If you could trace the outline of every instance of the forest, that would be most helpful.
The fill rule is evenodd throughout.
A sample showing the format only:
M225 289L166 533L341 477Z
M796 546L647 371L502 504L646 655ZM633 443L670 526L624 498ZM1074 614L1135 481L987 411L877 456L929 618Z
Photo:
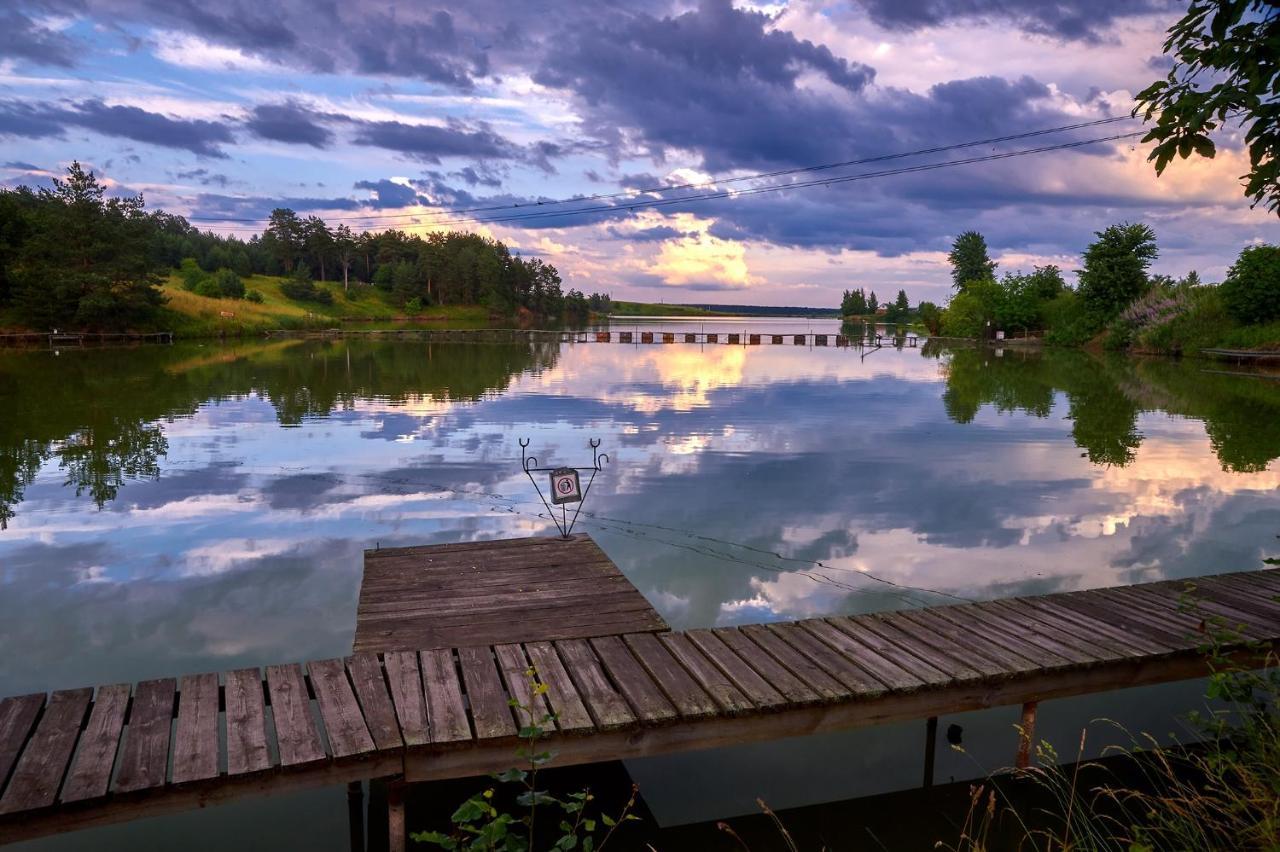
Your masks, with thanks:
M0 188L0 317L28 329L126 330L151 327L166 303L161 284L175 271L183 288L208 298L261 301L261 294L244 286L243 279L256 275L284 276L281 292L296 302L331 304L337 296L355 301L372 291L410 315L432 305L479 305L500 317L522 316L580 321L609 309L610 297L564 289L557 268L537 258L523 258L498 240L467 232L434 232L422 235L396 230L357 233L342 222L334 228L316 216L301 217L291 209L275 209L264 232L246 240L199 230L183 217L161 211L147 211L142 196L109 197L93 173L74 163L52 189Z

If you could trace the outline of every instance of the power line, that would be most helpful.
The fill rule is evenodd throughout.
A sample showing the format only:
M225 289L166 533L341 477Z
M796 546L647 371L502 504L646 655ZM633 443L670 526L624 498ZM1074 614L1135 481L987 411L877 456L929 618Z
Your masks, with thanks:
M827 187L856 181L914 173L1082 147L1089 145L1143 136L1145 130L1018 150L858 174L735 190L730 190L671 198L649 199L618 205L609 204L568 210L545 211L492 217L465 217L447 220L428 221L421 224L439 225L503 223L608 212L623 212L695 202L815 187ZM245 232L258 230L232 227L220 228L215 226L207 229Z
M395 219L453 215L464 213L486 212L631 197L638 195L677 191L804 173L808 173L906 158L1023 139L1136 119L1131 115L1109 117L1048 128L903 152L808 166L797 167L733 177L713 177L704 181L628 190L621 192L506 204L452 209L419 214L376 214L328 217L328 221L367 221L373 219ZM241 218L208 216L187 216L188 221L203 221L249 223L268 222L270 217Z

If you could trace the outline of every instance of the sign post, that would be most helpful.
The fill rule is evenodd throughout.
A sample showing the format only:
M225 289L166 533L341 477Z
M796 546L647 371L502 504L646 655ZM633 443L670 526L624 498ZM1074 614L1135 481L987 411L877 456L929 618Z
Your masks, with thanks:
M593 463L591 467L539 467L536 457L527 455L528 439L522 438L518 440L522 450L522 466L548 511L548 516L556 525L563 539L568 539L581 511L582 506L597 474L609 460L608 454L598 453L599 439L590 439L589 444L593 451ZM547 473L550 496L549 502L534 473ZM581 483L581 474L585 471L590 473L584 489ZM568 516L568 506L571 502L577 504L572 517ZM560 507L559 518L554 508Z

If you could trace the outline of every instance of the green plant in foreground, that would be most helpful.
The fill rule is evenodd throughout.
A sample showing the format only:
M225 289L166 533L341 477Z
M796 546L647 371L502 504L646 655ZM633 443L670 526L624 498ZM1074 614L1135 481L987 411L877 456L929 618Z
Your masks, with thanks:
M523 811L518 814L500 806L499 787L490 787L464 801L451 816L452 832L429 831L411 834L411 839L447 850L474 850L486 852L537 852L541 850L581 850L585 852L599 852L605 848L621 824L640 819L632 813L638 790L633 784L630 797L616 818L602 813L597 817L588 816L594 797L588 788L561 798L538 788L538 771L554 759L554 752L542 749L538 744L554 727L555 713L539 716L536 706L548 691L547 685L536 682L536 669L530 668L525 672L532 696L529 706L513 698L508 703L526 723L517 734L523 742L516 755L527 764L527 768L514 767L491 776L495 781L516 788L515 805ZM554 830L540 829L539 813L555 822ZM601 828L604 835L596 841Z

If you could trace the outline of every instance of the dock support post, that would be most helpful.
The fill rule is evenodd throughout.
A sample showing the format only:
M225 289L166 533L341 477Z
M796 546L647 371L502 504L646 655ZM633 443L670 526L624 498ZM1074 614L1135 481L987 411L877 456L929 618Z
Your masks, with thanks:
M388 844L389 852L405 852L407 839L406 834L404 799L404 793L405 781L398 779L387 782Z
M364 837L364 803L363 784L359 780L348 783L347 790L350 845L352 852L364 852L365 848Z
M1034 740L1037 708L1039 703L1035 701L1030 701L1023 704L1022 709L1019 742L1015 766L1019 769L1027 769L1030 763L1031 745Z
M931 716L927 719L924 763L923 788L930 788L933 784L938 720L936 716Z

